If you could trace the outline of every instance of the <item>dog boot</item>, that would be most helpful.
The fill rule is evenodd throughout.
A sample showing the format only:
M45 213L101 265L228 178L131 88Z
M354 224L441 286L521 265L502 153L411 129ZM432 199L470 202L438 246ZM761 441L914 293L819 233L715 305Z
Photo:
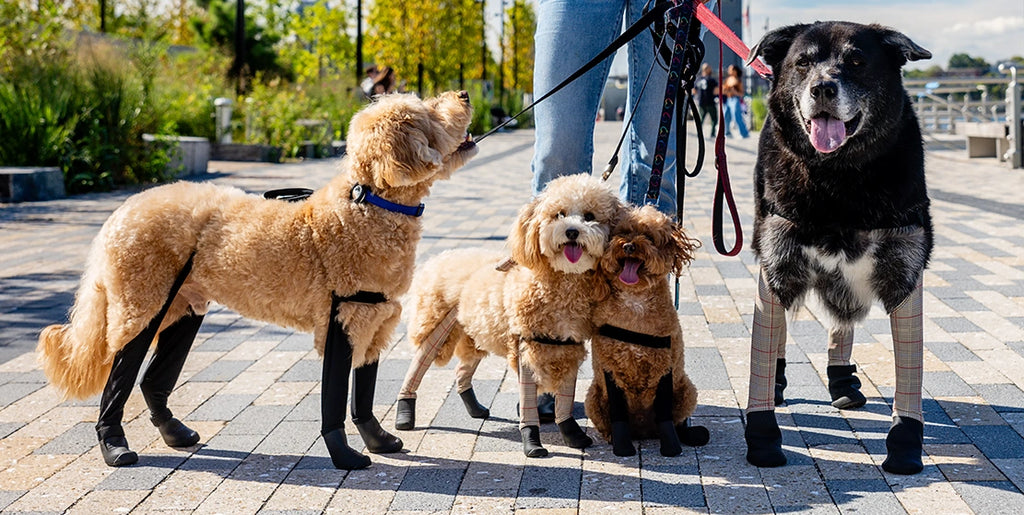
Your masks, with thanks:
M395 428L399 430L412 430L415 426L415 410L416 398L407 398L405 399L398 399L396 406L396 413Z
M199 434L185 425L176 418L172 417L162 422L152 417L151 422L157 427L166 445L170 447L189 447L198 443L200 439Z
M692 426L689 417L675 427L679 440L683 444L692 447L704 446L709 442L710 436L708 429L704 426Z
M124 435L120 436L112 436L100 441L100 450L105 463L109 466L114 467L120 467L134 464L138 462L138 456L136 452L130 450Z
M538 416L541 423L551 423L555 421L555 398L553 394L549 393L544 393L537 396L537 402Z
M479 403L475 395L473 388L468 389L459 393L461 399L469 415L473 418L484 419L489 417L489 409Z
M860 392L861 382L858 377L853 373L856 371L856 365L845 365L827 366L828 386L833 406L840 409L854 409L864 406L866 402L865 396Z
M583 449L588 447L593 444L593 440L584 432L575 419L571 417L557 424L557 426L567 446L577 449Z
M896 416L886 438L887 456L882 465L883 470L894 474L909 475L918 473L923 470L922 454L923 440L923 424L919 421L910 417Z
M347 442L347 438L343 426L321 434L329 452L333 464L337 469L344 470L354 470L366 468L371 464L370 458L356 451L349 446Z
M548 451L542 446L540 439L538 426L526 426L521 429L521 434L523 445L524 455L532 458L537 457L543 457L548 455Z
M745 430L745 439L748 447L746 458L749 463L758 467L776 467L784 465L787 460L782 450L782 435L773 411L758 411L747 414L747 424Z
M658 422L658 431L660 442L660 452L662 456L671 457L678 456L682 451L682 446L676 430L675 425L670 419L666 421Z
M632 443L631 434L628 422L622 421L612 422L611 435L611 441L613 448L613 453L617 456L623 457L634 456L637 451Z
M785 403L784 390L788 384L787 380L785 376L786 362L785 358L777 358L777 367L775 376L774 395L774 405L779 406Z
M378 367L378 361L354 369L351 400L352 421L366 445L367 452L376 453L391 453L400 451L404 445L401 439L385 431L380 425L372 410Z

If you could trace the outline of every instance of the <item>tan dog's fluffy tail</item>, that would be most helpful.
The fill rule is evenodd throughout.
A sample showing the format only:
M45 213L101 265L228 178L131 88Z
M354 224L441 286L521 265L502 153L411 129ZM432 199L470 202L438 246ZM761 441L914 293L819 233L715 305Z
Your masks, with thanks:
M113 354L106 342L107 324L106 315L107 307L106 294L104 286L87 275L76 297L69 324L48 326L41 332L37 348L38 358L49 381L68 398L84 399L100 392L105 385L113 360Z

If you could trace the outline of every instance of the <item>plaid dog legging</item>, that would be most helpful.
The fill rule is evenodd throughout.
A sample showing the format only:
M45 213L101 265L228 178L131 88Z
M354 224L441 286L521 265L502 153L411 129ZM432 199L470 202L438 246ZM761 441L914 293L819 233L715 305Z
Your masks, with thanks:
M785 310L767 284L762 269L758 283L758 294L756 298L751 339L750 377L747 412L774 410L774 388L777 359L785 357L786 332ZM893 407L894 414L923 421L921 394L923 370L923 353L922 286L920 282L901 304L889 314L893 342L896 385ZM853 335L852 329L833 329L829 332L828 355L828 365L849 365L851 356Z

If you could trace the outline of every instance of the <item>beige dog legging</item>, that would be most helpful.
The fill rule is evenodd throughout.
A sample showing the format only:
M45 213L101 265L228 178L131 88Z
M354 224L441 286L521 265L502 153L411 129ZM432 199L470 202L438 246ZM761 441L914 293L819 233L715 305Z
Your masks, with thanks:
M457 321L458 309L452 309L419 346L405 377L397 399L415 399L417 391L426 372L436 358L443 344L447 339ZM532 369L520 358L518 371L521 413L520 418L520 427L539 426L539 417L537 409L537 386ZM561 385L556 395L555 412L555 423L563 422L571 417L575 392L575 378ZM482 358L477 358L470 361L460 361L456 368L456 387L459 394L472 388L472 378Z
M762 270L759 276L757 297L755 303L751 343L750 376L747 412L774 410L774 388L777 359L785 357L786 334L785 310L767 284ZM923 355L922 286L920 280L916 287L904 301L889 314L894 351L896 386L893 405L893 414L923 421L921 396L923 369ZM829 331L828 354L828 365L850 365L853 335L852 330L834 330Z

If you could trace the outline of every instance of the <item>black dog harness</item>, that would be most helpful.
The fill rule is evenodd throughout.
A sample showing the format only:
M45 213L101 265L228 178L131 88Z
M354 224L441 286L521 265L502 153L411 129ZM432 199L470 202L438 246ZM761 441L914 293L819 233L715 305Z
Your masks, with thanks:
M559 346L582 345L582 343L572 339L559 339L547 336L538 335L528 338L532 340L542 344Z
M333 297L339 302L347 302L367 304L377 304L384 303L388 301L387 297L383 293L377 292L359 291L352 295L343 297L332 294Z
M627 343L633 344L655 349L670 349L671 341L671 336L655 336L636 332L607 324L602 326L598 330L598 334L610 338Z

